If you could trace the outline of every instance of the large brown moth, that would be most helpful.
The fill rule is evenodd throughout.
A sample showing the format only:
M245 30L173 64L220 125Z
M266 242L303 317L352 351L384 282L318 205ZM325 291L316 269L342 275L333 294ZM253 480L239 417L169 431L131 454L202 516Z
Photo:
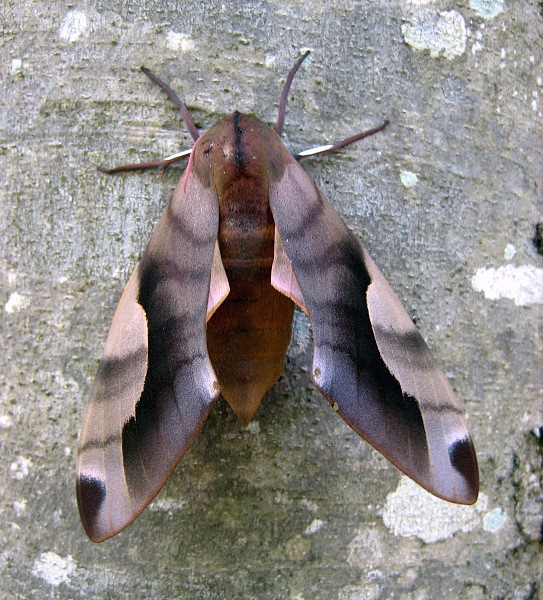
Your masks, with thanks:
M265 392L275 383L283 370L295 303L310 317L314 339L312 377L316 386L345 422L406 474L436 496L457 503L473 504L478 494L478 470L476 457L461 409L444 375L436 366L429 349L374 262L299 165L299 158L333 151L386 126L293 156L281 141L287 95L294 75L307 53L292 68L281 95L278 120L274 130L256 118L236 112L218 122L200 137L184 104L168 86L144 68L144 72L164 90L181 111L184 120L195 141L193 149L160 162L121 166L107 172L167 165L190 155L189 163L120 299L91 392L79 437L77 465L77 499L84 528L93 541L103 541L127 527L153 499L195 439L221 392L244 427L250 422Z

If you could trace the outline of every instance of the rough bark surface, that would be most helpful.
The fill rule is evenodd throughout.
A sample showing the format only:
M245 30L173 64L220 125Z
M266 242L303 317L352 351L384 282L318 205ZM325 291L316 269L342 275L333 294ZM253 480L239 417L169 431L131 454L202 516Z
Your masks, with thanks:
M313 599L536 598L540 592L542 546L542 355L543 251L535 233L542 216L543 127L543 9L539 1L447 1L328 0L321 2L82 1L77 3L7 0L0 12L0 275L2 368L0 374L0 595L4 598L204 598ZM456 507L435 499L411 484L345 426L309 383L310 327L299 314L284 375L265 399L250 429L242 431L224 401L219 404L194 446L151 507L128 530L102 545L92 545L80 526L74 494L74 450L83 408L115 305L181 170L104 177L94 166L156 159L188 147L191 141L176 110L138 69L143 64L167 80L184 98L202 130L236 108L274 122L278 96L286 74L303 47L313 52L292 85L284 138L293 151L337 140L388 118L392 125L383 133L348 148L345 155L308 161L305 168L360 238L411 312L465 407L481 463L481 497L474 507Z

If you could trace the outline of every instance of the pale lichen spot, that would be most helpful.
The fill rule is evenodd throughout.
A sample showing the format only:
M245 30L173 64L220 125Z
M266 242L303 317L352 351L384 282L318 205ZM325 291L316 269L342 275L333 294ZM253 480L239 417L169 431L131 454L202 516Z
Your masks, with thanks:
M18 480L21 480L27 477L29 473L32 466L32 461L24 456L19 456L15 461L11 463L10 468L13 477Z
M64 558L53 552L43 552L34 562L32 572L34 576L39 577L51 585L56 587L62 583L67 583L75 573L77 564L69 554Z
M473 290L484 293L486 299L493 300L508 299L513 301L517 306L527 306L535 304L543 304L543 269L532 265L515 266L511 265L506 265L495 268L478 268L471 280Z
M318 519L314 519L306 528L304 531L304 535L312 535L319 531L324 526L324 522L322 520Z
M29 306L30 302L30 298L17 292L12 292L4 306L5 313L12 314L18 312Z
M504 251L504 259L506 260L510 260L514 257L516 253L516 249L514 245L509 243L505 246Z
M189 52L195 49L196 46L194 40L187 34L173 31L169 31L167 34L166 42L169 49L176 52Z
M260 432L260 426L259 421L255 420L249 423L245 429L250 433L255 434L261 433Z
M504 7L504 0L470 0L469 3L470 8L479 16L485 19L492 19L502 12Z
M274 55L266 55L265 59L265 63L264 63L266 68L270 69L274 68L274 67L276 63L276 56Z
M402 33L404 40L408 45L417 50L429 50L432 57L436 58L442 56L451 60L465 53L467 37L467 30L464 17L456 11L441 11L437 15L429 10L412 19L410 23L402 24Z
M416 173L408 170L402 170L400 173L400 179L403 186L408 189L413 188L417 185L418 181L418 177Z
M13 423L12 418L8 415L0 415L0 429L7 429L11 427Z
M59 32L59 36L61 40L70 43L77 41L88 29L88 18L84 13L76 9L72 9L66 13L61 25Z
M178 498L174 498L159 496L153 500L153 502L149 506L149 510L159 512L164 512L171 515L184 509L187 505L187 501L183 499Z
M25 513L27 505L27 503L26 499L25 499L18 501L14 501L12 505L16 516L20 517Z
M13 58L11 61L11 74L14 76L23 75L24 65L23 60L19 58Z
M483 529L488 532L493 533L497 533L505 524L507 520L507 516L502 508L498 507L490 511L484 515L483 520Z
M487 496L481 493L477 502L471 506L456 505L437 498L419 486L409 478L402 476L398 488L388 495L383 511L383 521L386 527L399 537L417 537L426 543L432 543L449 538L460 532L466 533L475 529L480 526L481 516L486 509L488 502Z

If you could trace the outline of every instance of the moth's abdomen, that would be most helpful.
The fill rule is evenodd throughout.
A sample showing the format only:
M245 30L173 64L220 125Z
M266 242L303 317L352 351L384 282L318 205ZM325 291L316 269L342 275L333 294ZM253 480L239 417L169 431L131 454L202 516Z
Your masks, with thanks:
M230 294L207 323L207 336L208 350L222 393L244 427L250 422L265 392L277 381L284 367L284 359L291 335L291 328L294 305L291 300L278 292L271 286L271 269L274 252L274 225L271 214L269 210L253 212L236 212L222 218L219 231L219 244L221 256L230 285Z

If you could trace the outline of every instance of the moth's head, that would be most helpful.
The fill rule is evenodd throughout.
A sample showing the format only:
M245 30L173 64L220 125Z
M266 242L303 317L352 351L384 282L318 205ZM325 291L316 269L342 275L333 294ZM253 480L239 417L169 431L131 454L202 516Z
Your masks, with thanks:
M286 158L289 154L276 132L255 117L236 112L213 125L199 140L193 151L193 169L205 185L213 185L220 198L240 185L249 186L267 190L270 177L279 177L284 168Z

